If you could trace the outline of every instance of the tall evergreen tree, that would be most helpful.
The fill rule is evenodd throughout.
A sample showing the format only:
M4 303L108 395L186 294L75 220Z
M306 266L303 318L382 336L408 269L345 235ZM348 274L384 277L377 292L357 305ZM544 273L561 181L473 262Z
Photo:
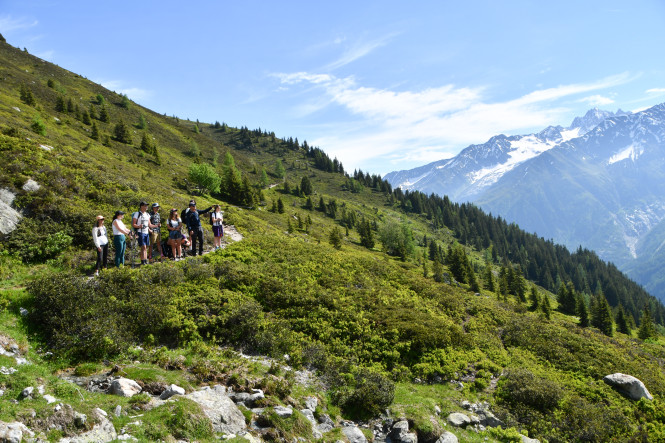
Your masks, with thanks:
M619 304L615 318L616 326L618 331L624 334L629 335L631 333L627 318L622 304Z
M99 120L103 122L107 123L110 121L110 117L107 110L105 106L102 105L101 110L100 108Z
M275 176L280 179L284 178L285 174L285 170L283 165L281 161L281 159L277 159L276 162L274 172Z
M35 106L36 102L36 101L32 92L25 84L21 84L20 89L20 97L21 101L27 105L31 106Z
M312 185L310 180L308 176L303 176L301 180L300 189L303 195L308 196L312 194L313 192Z
M541 308L542 311L546 319L549 320L551 319L551 306L548 294L544 294L542 299Z
M114 138L119 142L126 144L131 144L132 140L131 135L128 128L125 124L122 119L115 125L114 132Z
M94 140L99 140L100 137L99 132L97 126L95 122L92 123L91 134L91 138Z
M577 313L579 317L579 325L584 328L588 327L590 323L589 316L589 312L583 295L577 292Z
M609 304L602 291L594 296L593 308L591 312L591 325L599 329L604 334L608 336L613 336L613 318Z
M646 304L640 319L640 326L638 330L638 336L641 340L645 340L649 338L657 337L657 332L654 324L652 318L650 309Z
M530 291L529 298L531 302L530 308L528 308L532 311L538 311L540 307L540 297L536 288L535 285L532 285Z
M227 198L236 203L241 203L243 199L243 180L240 172L235 165L235 161L231 153L227 151L225 157L222 167L223 191Z

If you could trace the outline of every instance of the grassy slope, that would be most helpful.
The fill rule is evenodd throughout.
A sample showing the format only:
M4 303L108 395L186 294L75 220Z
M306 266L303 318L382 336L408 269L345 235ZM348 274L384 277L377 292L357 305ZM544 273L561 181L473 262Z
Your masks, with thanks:
M304 199L282 194L275 188L263 191L267 205L282 197L286 214L274 214L262 208L250 211L227 207L227 221L236 224L247 237L244 242L208 258L200 266L211 269L212 294L260 302L266 324L290 338L267 350L275 352L284 348L306 362L296 351L321 343L329 359L354 362L390 375L398 382L393 411L413 419L423 430L436 404L446 413L458 409L460 399L488 400L508 423L531 431L532 436L563 439L620 437L641 432L657 437L662 425L660 396L665 392L665 379L661 369L664 353L660 344L641 343L620 334L613 338L576 327L575 319L555 313L549 322L513 301L501 302L484 290L478 298L464 288L437 283L423 276L418 260L403 263L388 257L377 248L371 252L359 246L358 234L352 229L339 252L328 245L328 233L338 223L319 212L303 210ZM318 197L335 198L345 209L381 222L393 218L409 223L417 239L426 234L445 246L454 240L446 230L433 233L424 217L407 217L387 205L387 196L365 187L359 194L342 191L344 177L315 170L303 153L291 151L269 136L253 137L253 150L240 149L240 131L233 129L223 132L201 123L202 133L194 133L194 123L160 115L132 103L128 110L119 106L122 98L80 77L1 43L0 121L3 128L16 128L20 137L0 135L5 159L0 184L19 193L15 204L34 217L52 217L85 246L91 219L99 212L109 215L116 209L133 209L142 198L181 208L194 193L185 180L191 158L186 154L195 141L205 162L231 151L240 169L256 183L255 166L272 172L277 157L287 166L287 180L296 185L304 174L310 176ZM135 126L143 113L160 152L162 166L138 149L142 131L132 126L134 146L111 141L109 147L90 139L90 128L70 115L54 111L57 93L73 100L83 110L95 107L97 93L105 97L111 123L96 122L102 135L109 135L118 119ZM4 256L4 263L13 275L1 296L11 301L10 312L2 313L2 328L27 346L28 339L16 314L19 304L30 304L30 297L21 288L30 277L30 270ZM51 374L67 362L47 362L34 353L31 357L37 364L19 378L0 376L9 393L0 400L4 407L24 386L40 378L63 399L78 404L77 393L55 391L63 384ZM496 377L506 370L520 368L536 376L532 395L546 394L557 399L556 407L544 410L524 397L515 398L495 389ZM633 404L602 383L601 376L614 372L630 373L641 378L656 397L655 410ZM177 332L193 328L184 322L188 312L196 320L194 328L201 337L221 336L230 326L195 316L200 303L212 305L214 298L171 300L172 305L186 308ZM74 250L50 266L90 270L91 252ZM468 380L462 393L444 385L410 384L414 376L426 377L436 373L452 379ZM31 407L47 413L45 405L23 404L3 409L2 421L22 416ZM287 220L297 226L297 217L310 215L313 222L309 234L299 230L287 235ZM37 107L29 107L19 100L19 84L27 84L36 97ZM46 125L46 137L35 134L29 127L38 112ZM45 190L32 194L20 190L27 178L34 178ZM211 357L193 352L183 384L197 361ZM111 401L85 393L84 404ZM467 248L474 262L483 263L482 255ZM201 283L196 276L185 276L183 282L192 285ZM203 207L217 198L196 195ZM229 305L216 306L227 322ZM134 357L130 353L112 357L118 361ZM76 231L81 219L85 228L79 239ZM158 358L147 354L140 359L157 363ZM185 336L177 346L192 345ZM38 144L53 146L52 152L41 149ZM47 79L55 80L55 89L46 85ZM151 366L162 377L170 377Z

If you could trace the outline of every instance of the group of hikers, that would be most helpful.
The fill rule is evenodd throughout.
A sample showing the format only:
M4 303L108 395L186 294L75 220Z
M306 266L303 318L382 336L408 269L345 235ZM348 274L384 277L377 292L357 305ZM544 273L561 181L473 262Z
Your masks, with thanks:
M150 212L147 211L148 205L145 201L140 202L139 209L131 215L131 229L127 228L123 221L125 212L120 210L115 212L112 222L113 244L115 251L114 265L118 267L125 264L125 252L127 244L127 237L135 239L139 247L140 265L148 264L157 259L161 260L169 258L175 261L181 260L184 256L183 248L191 247L190 254L196 256L198 243L198 255L203 255L203 229L200 216L209 212L214 238L214 250L221 248L223 232L223 216L220 205L214 205L204 210L197 210L195 201L191 200L187 209L180 214L177 209L172 208L166 221L166 227L168 231L168 239L162 245L161 234L162 222L159 203L153 203ZM92 232L93 241L97 254L97 260L95 270L95 275L99 275L100 268L106 269L109 246L109 240L104 222L104 216L98 214Z

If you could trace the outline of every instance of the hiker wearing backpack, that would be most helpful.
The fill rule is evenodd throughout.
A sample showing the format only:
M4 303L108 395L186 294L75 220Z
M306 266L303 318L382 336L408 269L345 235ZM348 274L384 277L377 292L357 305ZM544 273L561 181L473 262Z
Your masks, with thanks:
M177 209L173 208L170 212L167 222L167 228L169 231L169 237L168 244L171 248L174 261L179 261L182 257L182 251L183 235L181 231L182 227L182 221L178 216Z
M132 214L132 226L135 230L137 236L138 244L140 248L140 255L141 265L148 264L147 255L147 248L149 244L149 234L150 230L159 226L157 226L152 224L150 220L150 216L147 212L148 203L142 201L140 204L140 210Z
M220 205L213 205L213 211L210 215L210 222L212 226L214 238L214 250L217 250L221 248L221 244L222 238L224 234L222 222L223 222L223 215L221 210Z
M151 228L149 235L150 244L148 254L149 260L153 261L157 258L163 259L164 257L161 246L161 218L159 213L160 207L158 203L152 203L152 209L150 213L150 222L157 228ZM155 252L155 244L157 250Z
M106 229L104 225L104 218L101 214L96 217L95 224L92 231L93 241L97 254L97 259L95 271L95 276L98 276L101 268L107 269L108 245L108 239Z
M125 212L119 210L115 212L112 223L113 241L115 252L114 264L118 268L121 264L124 265L124 258L126 246L126 235L132 235L132 231L126 227L122 221Z
M212 206L202 211L197 211L195 201L191 200L189 203L189 211L187 214L187 218L186 223L189 231L192 244L192 255L196 257L196 246L198 240L199 246L199 255L203 255L203 230L200 219L200 215L208 213L212 208Z

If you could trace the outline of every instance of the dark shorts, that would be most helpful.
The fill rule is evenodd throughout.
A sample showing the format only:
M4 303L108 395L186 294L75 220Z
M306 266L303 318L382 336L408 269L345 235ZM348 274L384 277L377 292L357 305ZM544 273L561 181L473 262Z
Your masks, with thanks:
M215 237L219 237L223 236L223 226L214 226L213 224L212 228L214 236Z
M137 233L137 238L139 247L140 246L149 246L150 242L149 241L149 234L147 234Z
M179 231L170 231L169 234L169 238L171 239L175 239L177 240L182 238L182 233Z

